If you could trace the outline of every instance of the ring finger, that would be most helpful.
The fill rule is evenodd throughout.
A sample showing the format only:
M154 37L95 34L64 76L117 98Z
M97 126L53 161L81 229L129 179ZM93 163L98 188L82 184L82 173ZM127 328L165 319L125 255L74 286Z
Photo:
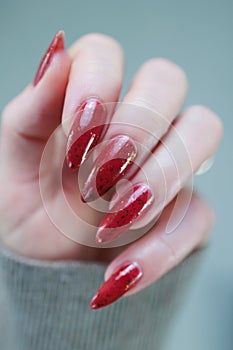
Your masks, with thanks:
M220 141L222 133L222 127L219 118L210 110L202 106L194 106L189 108L181 115L177 119L154 152L145 163L142 168L143 171L139 171L130 183L123 184L121 188L118 189L118 193L113 198L110 212L106 215L101 223L97 233L97 243L108 243L114 240L128 230L135 221L133 228L140 228L146 225L161 212L166 205L175 197L182 187L184 187L188 180L206 159L213 155ZM182 199L184 206L180 213L181 220L189 204L191 197Z

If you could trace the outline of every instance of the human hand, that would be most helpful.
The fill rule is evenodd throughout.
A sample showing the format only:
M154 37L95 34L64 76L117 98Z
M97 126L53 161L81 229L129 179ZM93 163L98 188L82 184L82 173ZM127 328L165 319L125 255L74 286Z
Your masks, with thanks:
M4 245L18 254L37 259L67 259L110 260L114 257L106 272L107 281L92 302L92 309L104 306L122 295L136 292L153 282L177 264L205 241L207 233L213 224L214 216L212 211L204 201L184 187L188 181L204 161L214 154L221 138L222 128L220 120L212 111L202 106L191 106L179 115L187 90L187 80L183 70L173 63L163 59L153 59L144 63L137 73L126 95L114 114L113 109L119 98L123 76L123 54L119 44L110 38L99 34L89 34L78 40L68 52L64 49L63 35L60 31L55 38L40 67L33 84L29 86L5 108L2 118L0 158L0 186L1 202L0 206L1 240ZM89 202L105 192L123 178L131 180L131 184L127 181L118 188L118 194L113 197L114 204L110 214L103 218L103 214L95 210ZM103 145L101 151L96 147L94 173L85 180L80 191L77 187L77 168L86 166L85 151L101 141ZM171 217L176 197L184 210L182 220L174 229L171 234L167 234L166 227ZM82 139L79 119L85 115L87 119L92 115L92 120L87 126L92 129L97 117L100 123L110 123L108 129L97 126L93 139L86 130ZM76 215L75 219L64 209L64 194ZM137 229L138 241L124 241L124 237L132 237L132 223ZM142 237L143 230L161 212L157 225L151 225L149 232ZM67 137L68 135L67 162L71 169L65 164L60 167L65 155ZM95 244L95 232L102 218L102 223L98 231ZM109 176L109 169L113 166L114 176ZM111 159L120 158L120 162L110 163ZM127 246L120 246L114 242L125 242ZM141 170L136 172L135 162ZM60 181L60 173L62 173L62 187ZM114 285L114 292L108 292ZM68 134L71 127L74 133ZM112 248L98 249L103 246ZM105 169L101 166L107 162ZM117 241L119 236L123 241Z

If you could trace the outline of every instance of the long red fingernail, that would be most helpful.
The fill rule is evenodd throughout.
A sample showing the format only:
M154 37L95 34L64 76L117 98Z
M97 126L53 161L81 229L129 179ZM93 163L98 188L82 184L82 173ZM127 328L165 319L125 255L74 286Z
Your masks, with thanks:
M84 184L84 186L81 192L82 194L82 201L87 202L91 201L101 196L102 196L122 178L127 174L132 165L137 153L135 144L128 136L124 135L120 135L108 141L103 148L100 155L97 158L94 164L91 172Z
M148 185L141 183L135 185L131 191L127 191L115 204L112 209L104 218L100 224L96 236L96 242L100 244L105 244L110 242L114 240L124 233L136 220L144 214L153 202L153 195Z
M114 273L99 289L91 301L90 305L91 309L98 309L106 306L112 303L118 299L137 284L137 282L141 279L143 275L141 267L135 262L129 263L123 266Z
M49 46L42 59L40 63L36 74L33 83L33 85L36 86L40 80L41 80L49 66L54 55L56 53L59 51L64 50L64 33L63 31L59 31L55 36Z
M106 111L102 103L98 100L94 98L90 98L82 104L78 111L73 124L68 138L66 156L67 164L70 169L75 170L79 168L86 158L88 153L98 142L105 128L106 122Z

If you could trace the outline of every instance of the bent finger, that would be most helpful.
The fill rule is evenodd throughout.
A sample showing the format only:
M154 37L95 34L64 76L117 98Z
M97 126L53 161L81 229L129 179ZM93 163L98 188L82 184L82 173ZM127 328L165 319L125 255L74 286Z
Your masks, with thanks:
M222 133L222 128L220 120L212 111L202 106L192 106L179 116L164 138L161 140L160 144L151 155L140 170L131 181L119 186L117 194L113 198L109 212L100 224L97 234L97 242L105 244L114 240L124 233L130 228L134 229L144 227L156 217L186 184L193 174L200 166L204 161L215 153L221 139Z
M182 69L175 64L164 59L155 59L147 62L140 68L136 75L128 92L119 107L114 114L105 137L103 145L100 151L97 151L98 155L91 172L87 177L82 188L82 197L84 201L89 202L103 195L117 183L122 177L129 178L138 169L134 165L135 161L140 166L144 162L150 151L169 128L172 121L180 109L186 95L187 89L187 80L185 74Z
M77 41L70 50L73 60L65 101L63 115L62 119L64 131L68 135L67 150L67 163L69 168L76 171L84 161L89 151L97 144L104 133L110 120L116 101L118 100L121 89L123 77L123 66L124 62L122 49L118 43L110 37L100 34L93 33L84 36Z
M108 267L105 274L105 281L93 298L90 305L92 309L97 309L108 305L115 301L125 294L129 295L138 292L153 283L183 260L186 256L199 247L206 238L208 232L214 224L214 214L207 204L201 199L194 194L191 201L188 209L181 223L171 234L167 234L166 230L166 226L176 201L171 202L165 210L156 226L152 228L148 234L131 245L118 256ZM184 191L190 191L186 188Z

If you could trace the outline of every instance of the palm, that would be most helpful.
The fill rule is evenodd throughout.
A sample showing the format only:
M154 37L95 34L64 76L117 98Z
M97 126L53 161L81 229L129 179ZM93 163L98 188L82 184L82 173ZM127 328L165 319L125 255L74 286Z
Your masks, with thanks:
M30 86L20 95L7 106L2 116L0 156L1 160L0 177L0 199L1 239L6 246L17 253L35 258L50 259L68 259L72 258L87 259L107 259L107 255L113 250L101 250L78 244L77 242L84 243L94 242L94 228L87 224L96 225L100 219L94 210L81 202L77 186L77 174L70 172L64 165L63 189L57 180L61 170L56 158L64 159L63 147L65 143L64 134L60 133L58 142L49 152L48 158L43 163L42 175L40 173L41 157L51 135L56 128L60 126L64 97L70 63L70 57L65 53L60 56L62 67L62 74L58 63L55 71L51 72L44 81L44 87L37 90ZM64 194L69 203L68 209L64 210ZM79 235L84 232L89 241L86 241ZM43 188L47 198L43 198ZM74 210L77 216L71 216ZM43 187L40 187L39 180L41 181ZM48 97L48 90L52 92Z
M53 181L58 178L61 171L57 165L45 160L42 166L46 169L40 177L39 171L39 165L36 173L34 167L32 172L29 165L25 168L18 169L14 167L9 174L6 169L2 167L0 175L1 179L0 183L1 201L1 214L2 238L7 246L13 247L17 246L21 253L27 256L49 258L69 258L75 255L82 256L88 250L71 240L80 241L79 233L84 231L86 235L91 234L89 225L85 223L88 219L89 223L96 224L99 218L95 211L81 202L77 187L77 177L76 173L71 173L64 168L63 175L63 188L61 188L59 181ZM69 203L67 207L64 204L64 195ZM88 249L89 253L93 253L93 249ZM62 233L66 233L70 240ZM75 211L76 217L72 216ZM41 184L38 183L40 178Z

